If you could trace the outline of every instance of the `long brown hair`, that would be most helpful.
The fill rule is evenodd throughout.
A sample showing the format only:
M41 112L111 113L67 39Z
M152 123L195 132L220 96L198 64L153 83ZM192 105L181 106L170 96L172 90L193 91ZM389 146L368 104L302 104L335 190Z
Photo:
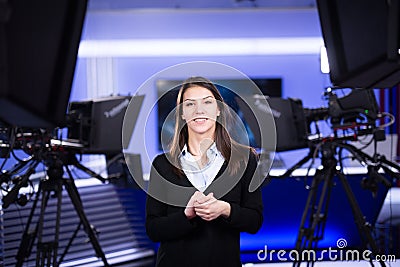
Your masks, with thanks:
M228 168L228 174L236 174L240 166L241 161L245 161L248 160L249 149L254 154L255 150L247 146L238 143L231 138L226 128L229 117L229 111L220 93L214 84L209 80L203 77L191 77L184 81L178 93L175 120L175 127L173 139L170 148L169 155L173 165L177 169L173 170L178 174L183 175L183 171L180 167L179 156L184 146L188 141L188 128L185 121L181 118L182 112L183 95L188 88L199 86L208 89L213 95L217 101L217 104L220 111L220 116L218 116L216 124L214 140L217 148L225 159L225 160L229 161Z

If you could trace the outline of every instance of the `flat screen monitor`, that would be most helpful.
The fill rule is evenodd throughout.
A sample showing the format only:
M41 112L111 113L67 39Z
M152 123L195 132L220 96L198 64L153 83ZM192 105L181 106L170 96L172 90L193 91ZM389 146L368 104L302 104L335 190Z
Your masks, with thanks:
M81 151L88 154L100 154L113 155L121 153L123 149L127 149L144 99L144 95L138 95L134 96L116 96L104 97L85 101L73 102L69 103L69 109L68 113L71 119L68 129L68 138L77 141L85 146Z
M218 79L210 80L216 85L224 100L231 109L240 118L247 133L249 146L257 147L258 143L254 134L244 118L243 112L241 111L236 99L238 93L242 96L253 96L251 95L260 93L273 97L280 97L282 94L282 78L254 78L250 80L257 86L249 86L249 80L243 79ZM175 109L178 92L182 84L183 80L173 80L161 79L156 81L156 85L158 94L158 102L157 106L158 110L158 122L159 144L159 150L161 151L168 147L167 141L163 144L161 140L167 140L171 141L173 137L175 122L167 117ZM239 137L234 136L235 133L231 133L236 141L240 142L243 140L238 140ZM258 92L254 89L258 87L259 91ZM162 133L164 136L161 138Z
M302 101L298 99L285 99L278 97L265 97L265 98L268 103L270 110L261 107L259 101L260 97L264 98L264 96L251 96L243 100L237 99L239 105L250 128L254 134L255 140L259 147L263 146L262 148L267 152L280 152L304 148L308 147L308 136L307 125L304 111ZM271 111L276 131L276 143L267 140L270 135L271 129L265 127L261 128L256 118L264 118L267 120L271 117L267 115Z
M400 81L400 59L399 50L400 46L399 19L399 0L387 1L378 0L376 1L354 0L317 0L317 4L322 33L327 51L331 81L334 86L352 88L389 88L397 85Z
M13 126L39 128L52 128L56 126L62 126L65 122L68 103L74 74L77 55L87 4L87 0L11 0L0 6L0 120Z

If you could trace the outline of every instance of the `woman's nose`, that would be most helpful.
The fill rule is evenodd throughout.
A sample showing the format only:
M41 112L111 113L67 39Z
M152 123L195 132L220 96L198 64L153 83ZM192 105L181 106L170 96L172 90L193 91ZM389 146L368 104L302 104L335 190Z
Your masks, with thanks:
M202 114L205 113L204 105L200 103L199 102L196 106L196 110L194 111L198 114Z

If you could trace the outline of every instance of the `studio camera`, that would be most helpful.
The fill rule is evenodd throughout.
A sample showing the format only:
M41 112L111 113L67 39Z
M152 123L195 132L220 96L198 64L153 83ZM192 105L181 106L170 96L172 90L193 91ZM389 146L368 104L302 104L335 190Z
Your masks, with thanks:
M242 100L237 97L237 101L255 137L257 144L266 151L287 151L310 147L314 143L318 142L326 138L350 138L354 139L361 135L372 134L380 130L376 125L376 121L380 116L379 110L373 90L368 90L350 89L351 92L339 98L338 92L348 91L348 89L328 88L324 94L324 96L329 106L318 108L304 108L302 100L293 98L284 98L255 95ZM255 118L270 118L272 113L276 130L276 147L267 142L262 143L262 136L271 136L270 129L261 128ZM323 133L320 128L318 122L325 121L329 126L331 133ZM263 100L268 103L269 108L265 108Z
M328 107L324 108L311 109L307 108L304 109L306 121L308 125L313 122L323 120L329 121L332 129L335 130L341 128L354 126L356 124L362 124L374 128L376 120L379 115L379 109L373 90L350 89L350 93L342 97L338 97L337 91L347 90L342 88L327 88L324 94L325 99L328 101Z

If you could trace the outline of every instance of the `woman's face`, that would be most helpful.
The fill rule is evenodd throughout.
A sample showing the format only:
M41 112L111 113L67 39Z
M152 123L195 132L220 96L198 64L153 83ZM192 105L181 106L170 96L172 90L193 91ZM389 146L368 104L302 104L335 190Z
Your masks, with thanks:
M213 138L215 130L217 116L221 113L218 107L217 102L211 91L206 88L198 86L194 86L196 87L191 87L186 90L183 95L182 110L182 119L186 121L188 128L189 136L194 134L201 135L206 137Z

